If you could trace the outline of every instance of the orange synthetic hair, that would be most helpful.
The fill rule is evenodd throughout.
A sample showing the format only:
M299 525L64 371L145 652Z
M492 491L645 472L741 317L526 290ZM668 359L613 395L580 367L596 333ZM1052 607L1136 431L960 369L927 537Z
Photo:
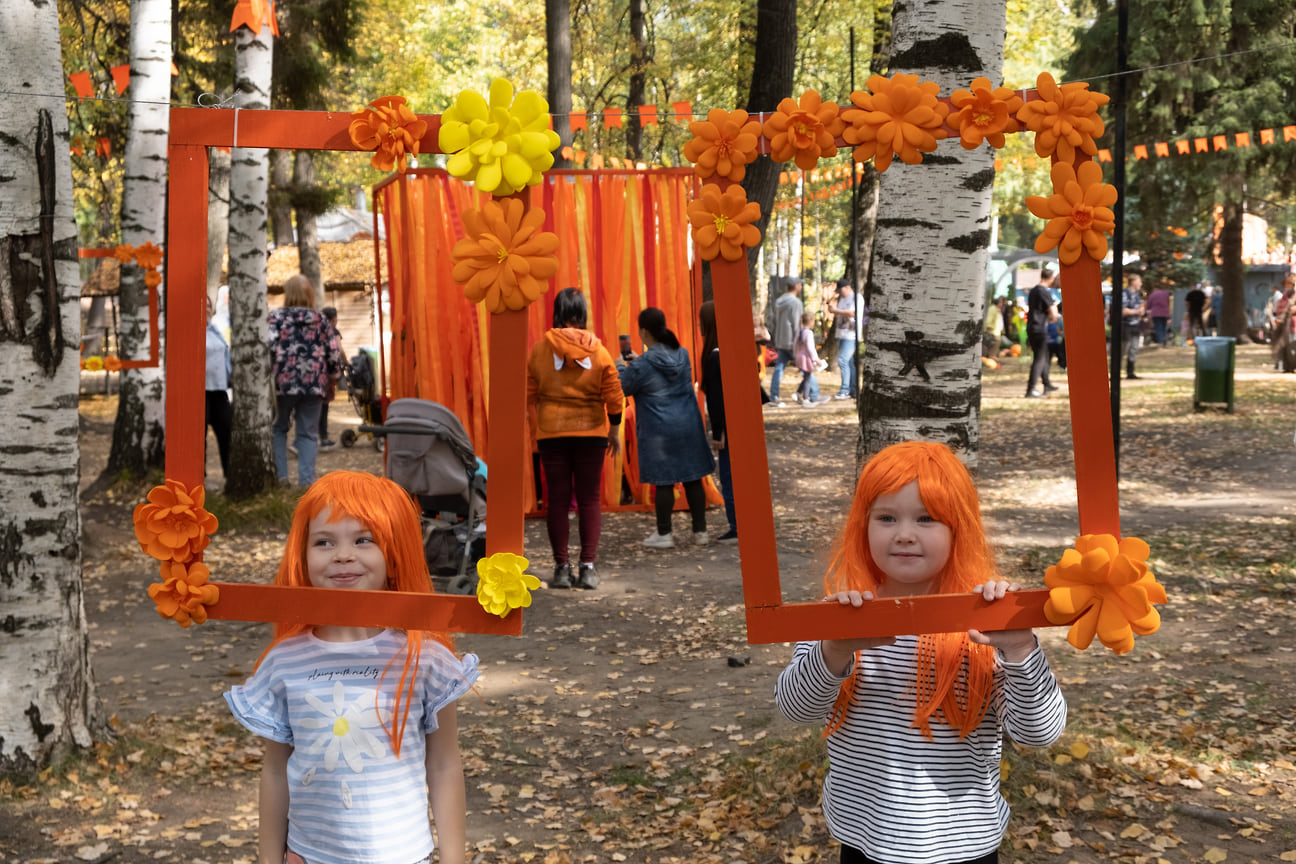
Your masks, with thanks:
M937 593L966 593L986 581L1000 578L983 530L976 490L968 471L947 446L929 442L905 442L884 448L867 463L859 478L847 522L835 544L824 588L829 596L845 590L870 591L877 595L887 576L877 565L868 546L869 512L877 496L894 493L914 480L928 515L951 528L951 555L938 577ZM930 717L938 711L945 723L966 736L981 722L988 708L993 686L994 649L972 643L966 632L921 635L916 660L916 701L913 725L930 738ZM855 688L855 674L842 684L826 734L841 726Z
M323 475L312 484L296 505L282 560L275 578L276 586L310 587L306 564L309 522L328 508L331 523L348 515L363 524L371 533L385 560L389 590L426 594L434 592L424 553L419 513L409 493L389 479L361 472L335 471ZM399 756L424 638L433 638L453 651L453 642L447 634L411 630L406 632L407 642L389 726L384 724L395 754ZM272 643L257 661L259 665L271 648L283 640L312 630L314 625L277 623ZM378 690L397 658L392 657L378 682Z

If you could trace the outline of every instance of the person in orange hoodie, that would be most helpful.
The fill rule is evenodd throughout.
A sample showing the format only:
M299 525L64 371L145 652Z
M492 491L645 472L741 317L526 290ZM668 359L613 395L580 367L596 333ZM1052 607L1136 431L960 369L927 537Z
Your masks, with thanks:
M532 349L527 366L527 413L544 471L547 527L555 564L550 587L594 589L600 582L595 566L601 526L600 487L605 451L614 456L619 452L619 428L625 400L612 357L596 336L586 329L587 307L583 293L573 286L560 291L554 301L553 326ZM577 506L581 547L577 573L573 574L568 551L569 530L568 511L574 493Z

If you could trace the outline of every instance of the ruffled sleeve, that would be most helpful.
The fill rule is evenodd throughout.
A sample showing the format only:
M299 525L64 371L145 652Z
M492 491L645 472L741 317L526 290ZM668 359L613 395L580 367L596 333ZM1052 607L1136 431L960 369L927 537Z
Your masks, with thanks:
M479 677L478 658L473 654L465 654L462 659L456 658L445 646L429 639L424 645L420 662L422 679L421 694L423 711L422 734L430 734L438 728L437 714L443 708L456 701L468 691Z
M257 670L245 684L233 687L223 695L236 720L251 732L265 738L290 745L294 743L292 730L288 722L288 711L285 691L282 680L275 674L274 651L266 656Z

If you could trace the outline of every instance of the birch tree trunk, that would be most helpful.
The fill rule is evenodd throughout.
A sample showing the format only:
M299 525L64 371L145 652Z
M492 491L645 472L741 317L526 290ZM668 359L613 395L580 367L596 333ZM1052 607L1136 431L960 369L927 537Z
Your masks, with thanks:
M274 402L268 343L268 307L266 294L268 157L267 149L234 147L231 160L229 228L229 270L233 404L230 473L226 480L226 495L249 498L274 484L276 477L271 450L271 427ZM235 33L236 57L235 106L242 110L269 108L273 38L267 25L256 35L243 26Z
M299 203L295 209L297 228L297 245L299 256L299 271L311 281L314 291L316 309L321 309L326 305L321 261L319 254L319 240L317 224L317 213L312 209ZM295 151L292 184L294 190L313 189L317 183L312 150Z
M946 442L970 468L976 465L980 395L980 346L993 178L993 152L987 144L974 151L963 150L956 137L940 142L936 153L925 154L921 166L894 162L880 178L877 229L869 289L870 324L861 384L858 457L859 462L891 443L917 439ZM1006 9L1002 0L963 0L943 3L903 1L893 7L890 72L913 73L938 83L943 96L983 75L998 83L1001 78Z
M294 244L294 233L292 219L293 154L290 150L277 149L270 151L270 190L268 196L269 219L273 244L275 248Z
M6 444L0 457L0 775L40 768L74 748L92 745L92 732L108 734L99 714L91 673L82 589L78 481L79 278L57 9L54 4L2 2L0 10L0 138L0 370L0 416L6 417Z
M169 120L171 45L171 6L169 0L131 0L131 71L121 217L122 242L136 247L149 241L158 247L165 244L166 187ZM108 480L124 474L142 479L151 468L162 468L165 450L163 369L159 367L124 370L120 373L119 403L105 476ZM120 271L120 349L124 359L145 359L150 352L149 292L156 292L162 297L162 284L153 289L144 284L144 270L133 264L124 264ZM159 339L162 335L162 302L157 303Z
M226 245L228 238L230 165L231 153L223 148L209 147L208 238L207 265L207 292L214 304L221 281Z

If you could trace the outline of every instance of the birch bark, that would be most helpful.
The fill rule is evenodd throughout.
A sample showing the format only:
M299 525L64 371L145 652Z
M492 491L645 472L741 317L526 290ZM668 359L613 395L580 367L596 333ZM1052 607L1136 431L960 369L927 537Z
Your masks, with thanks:
M92 745L92 733L108 733L99 715L90 666L82 588L78 481L77 406L80 326L77 245L57 9L54 4L2 2L0 10L0 138L0 371L0 415L6 419L6 433L0 448L0 774L42 767L72 748Z
M944 141L918 165L893 164L880 178L877 230L868 294L870 309L869 335L861 379L859 464L890 443L918 439L946 442L970 468L976 464L980 399L980 338L990 227L991 192L994 177L993 152L988 145L968 152L953 138ZM955 2L908 0L893 6L891 73L906 72L939 83L943 96L983 75L996 82L1001 78L1006 12L1003 0L962 0Z

